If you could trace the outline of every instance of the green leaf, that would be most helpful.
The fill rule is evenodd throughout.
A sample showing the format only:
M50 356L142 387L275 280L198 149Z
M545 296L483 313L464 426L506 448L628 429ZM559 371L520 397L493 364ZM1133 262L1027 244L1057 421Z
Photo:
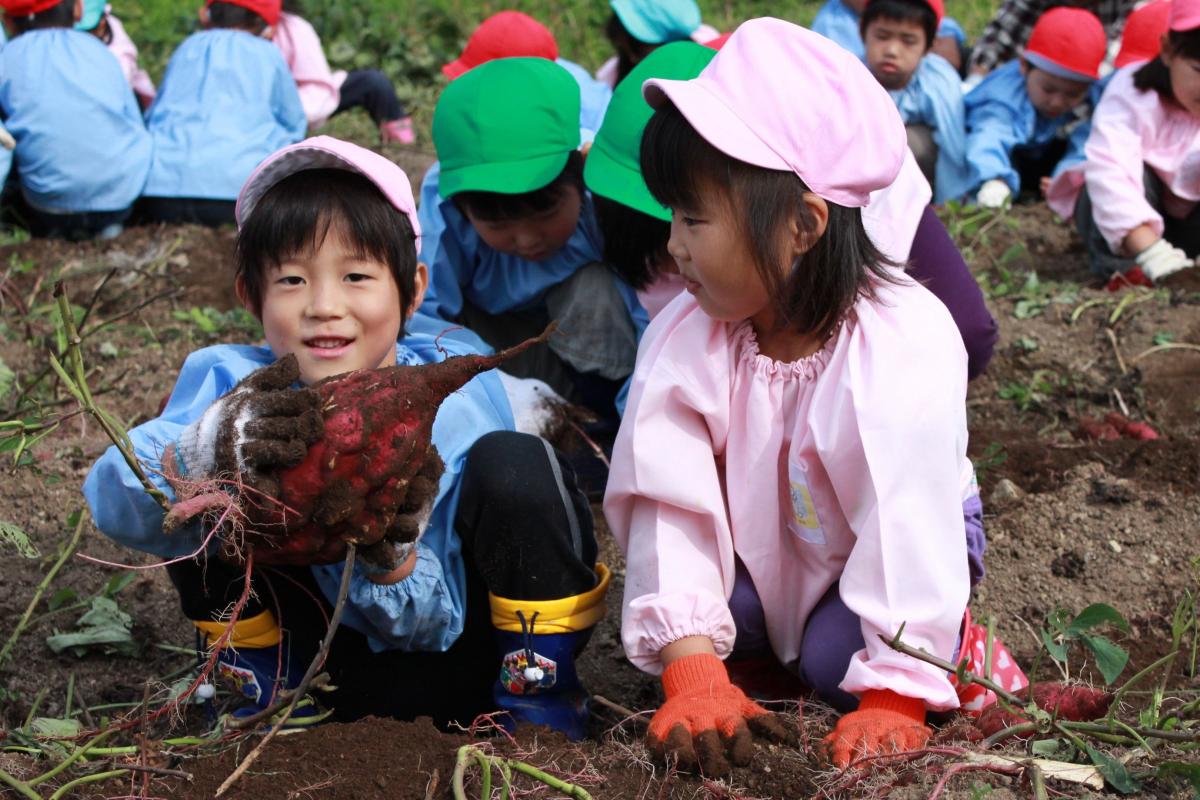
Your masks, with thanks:
M1060 759L1066 756L1073 749L1067 741L1059 738L1046 739L1036 740L1030 744L1030 749L1032 753L1043 758Z
M998 259L998 264L1005 265L1022 256L1026 250L1025 245L1018 243L1009 246Z
M110 341L106 340L99 345L98 352L102 357L111 358L116 358L120 354L117 346Z
M36 559L41 555L29 539L28 535L19 527L15 524L0 520L0 542L4 542L14 547L21 556L30 559Z
M1194 763L1169 761L1160 764L1155 773L1156 777L1179 777L1187 781L1193 790L1193 797L1200 796L1200 764Z
M1068 635L1076 635L1105 623L1111 623L1120 630L1126 632L1130 631L1129 624L1117 610L1107 604L1097 603L1088 606L1070 621L1067 631Z
M8 394L12 387L13 382L15 378L15 374L5 363L2 358L0 361L0 398Z
M99 648L103 653L133 655L138 650L131 634L131 617L119 608L112 599L101 596L92 597L91 608L76 623L77 631L69 633L57 633L47 637L46 642L53 652L58 653L68 649L77 656L82 656L91 648Z
M1029 319L1041 315L1045 304L1042 300L1032 299L1024 299L1018 301L1014 309L1014 317L1018 319Z
M1124 669L1129 659L1129 653L1103 636L1091 634L1079 634L1079 641L1094 654L1097 667L1100 671L1106 683L1111 685Z
M47 603L49 611L54 611L78 600L78 595L76 591L70 588L63 588L55 592L49 599Z
M132 572L121 572L116 574L108 580L102 589L101 594L107 598L112 598L129 585L137 578L136 573Z
M1052 631L1043 629L1041 633L1043 643L1052 659L1059 662L1064 662L1067 657L1067 646L1065 642L1056 642Z
M75 719L66 719L39 717L33 720L30 727L35 735L56 738L67 738L77 736L82 730L82 725L80 721Z
M1159 346L1173 342L1175 337L1171 332L1158 332L1153 336L1151 341L1154 346ZM2 395L4 391L0 390L0 395Z
M1093 763L1099 770L1108 783L1121 794L1130 794L1140 791L1142 787L1141 783L1130 776L1124 765L1118 761L1087 744L1087 752Z

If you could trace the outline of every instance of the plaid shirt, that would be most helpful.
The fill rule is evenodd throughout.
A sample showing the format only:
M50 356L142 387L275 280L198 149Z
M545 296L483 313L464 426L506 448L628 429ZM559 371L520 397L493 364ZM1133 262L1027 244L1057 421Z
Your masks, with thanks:
M1127 15L1137 4L1138 0L1097 0L1093 3L1067 2L1060 0L1005 0L1004 4L980 35L971 55L971 69L989 71L1017 56L1023 47L1040 15L1051 8L1066 5L1086 8L1096 14L1103 25L1110 42L1118 41Z

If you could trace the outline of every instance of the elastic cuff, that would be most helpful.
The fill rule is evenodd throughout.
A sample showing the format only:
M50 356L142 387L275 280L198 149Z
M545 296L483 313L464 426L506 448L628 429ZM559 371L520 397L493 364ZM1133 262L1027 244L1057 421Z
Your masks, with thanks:
M668 699L693 689L731 684L725 664L715 654L699 653L677 659L665 668L662 677L664 693Z
M926 713L924 702L919 699L902 696L890 690L873 690L864 691L860 698L858 710L867 710L871 709L892 711L902 714L920 724L924 724Z

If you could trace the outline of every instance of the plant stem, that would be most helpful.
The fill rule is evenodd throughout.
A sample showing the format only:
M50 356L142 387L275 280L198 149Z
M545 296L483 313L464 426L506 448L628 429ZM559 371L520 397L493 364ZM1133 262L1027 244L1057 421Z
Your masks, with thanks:
M130 770L124 769L116 769L114 770L82 776L62 785L50 796L49 800L60 800L64 797L73 789L79 786L97 782L126 774Z
M0 768L0 781L30 800L43 800L40 796L30 788L28 784L16 778Z
M1106 719L1111 724L1115 718L1115 714L1123 697L1130 688L1162 666L1171 664L1175 659L1179 651L1176 649L1152 663L1134 675L1115 692Z
M579 800L592 800L591 795L581 787L556 778L526 763L506 758L505 763L513 769L534 778L559 791Z
M114 730L110 729L97 734L89 743L78 748L52 769L26 782L32 787L44 782L58 775L74 762L84 757L92 746L99 745L112 734Z
M75 550L81 538L88 513L81 511L79 519L71 538L60 554L57 560L38 585L30 602L15 628L0 651L0 667L10 654L18 639L26 628L33 613L42 596L66 561Z
M950 662L932 655L923 650L911 646L900 640L902 628L892 640L879 633L879 638L892 649L938 667L949 673L959 673L959 667ZM1020 698L989 679L964 670L960 674L967 683L977 683L992 691L998 696L1014 706L1024 707L1027 701Z

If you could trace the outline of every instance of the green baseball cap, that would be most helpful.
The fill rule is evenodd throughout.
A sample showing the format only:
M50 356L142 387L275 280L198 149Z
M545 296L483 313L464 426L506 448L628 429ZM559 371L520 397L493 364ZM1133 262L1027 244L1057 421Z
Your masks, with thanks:
M434 111L432 133L440 164L439 192L445 199L464 191L484 191L511 194L533 191L549 184L562 172L570 153L580 147L580 90L576 80L562 67L548 59L523 57L491 60L470 70L447 85Z
M615 89L600 129L587 156L584 174L585 183L591 191L658 219L669 221L672 213L654 198L647 187L641 172L640 149L644 130L654 111L643 98L642 84L650 78L688 80L696 77L716 54L715 50L690 42L675 42L656 49L637 65Z

